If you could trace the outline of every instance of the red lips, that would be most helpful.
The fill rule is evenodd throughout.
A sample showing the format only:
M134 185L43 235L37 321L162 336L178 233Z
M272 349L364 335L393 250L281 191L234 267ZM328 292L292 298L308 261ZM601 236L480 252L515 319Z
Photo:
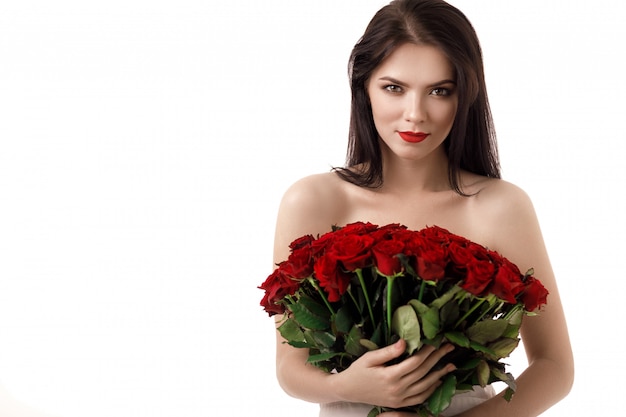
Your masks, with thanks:
M424 141L429 135L428 133L407 131L405 132L398 132L398 133L403 140L410 143L418 143Z

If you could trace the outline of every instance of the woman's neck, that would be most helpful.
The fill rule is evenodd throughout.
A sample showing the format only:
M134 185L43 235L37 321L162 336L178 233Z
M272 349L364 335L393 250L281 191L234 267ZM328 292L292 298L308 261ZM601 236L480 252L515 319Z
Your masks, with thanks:
M448 160L443 147L439 149L426 157L419 160L410 160L399 158L390 152L383 152L383 184L380 191L393 193L432 192L449 191L451 188L448 173Z

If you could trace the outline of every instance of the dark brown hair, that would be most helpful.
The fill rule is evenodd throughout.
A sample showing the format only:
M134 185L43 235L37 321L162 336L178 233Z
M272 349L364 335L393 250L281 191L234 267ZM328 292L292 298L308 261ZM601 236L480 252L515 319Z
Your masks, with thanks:
M382 157L379 144L379 136L374 124L371 107L367 91L367 83L373 72L396 48L405 43L423 44L435 46L445 54L454 68L458 95L458 108L452 128L444 143L449 162L449 179L451 187L458 193L464 195L459 182L460 169L489 177L500 178L500 170L494 129L486 91L481 48L474 29L469 21L461 11L442 0L395 0L377 12L367 27L365 32L352 51L349 62L349 74L352 96L349 138L346 167L334 169L345 180L364 187L379 187L383 182ZM364 171L350 169L362 164Z

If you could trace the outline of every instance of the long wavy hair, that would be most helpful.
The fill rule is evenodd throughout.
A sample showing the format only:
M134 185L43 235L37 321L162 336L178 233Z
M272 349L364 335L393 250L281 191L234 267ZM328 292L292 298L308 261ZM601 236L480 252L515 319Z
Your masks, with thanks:
M379 136L374 124L370 102L367 92L367 84L374 70L399 46L406 43L434 46L444 53L454 67L458 96L458 107L452 128L444 143L449 163L448 177L452 189L461 195L465 195L460 184L460 171L464 170L487 177L500 178L500 168L495 133L485 85L482 52L476 33L470 22L461 11L442 0L395 0L377 12L367 27L364 34L352 50L348 68L352 97L348 148L345 168L334 168L338 175L345 180L360 186L375 188L383 184L382 156L379 141ZM358 165L363 169L354 169Z

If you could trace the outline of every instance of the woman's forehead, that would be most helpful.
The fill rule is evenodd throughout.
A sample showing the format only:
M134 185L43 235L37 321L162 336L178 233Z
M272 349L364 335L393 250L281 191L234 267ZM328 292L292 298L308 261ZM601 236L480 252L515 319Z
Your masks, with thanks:
M370 80L385 79L390 79L405 83L429 85L439 83L444 80L455 81L455 73L454 68L447 56L438 48L432 45L405 43L396 48L373 72Z

